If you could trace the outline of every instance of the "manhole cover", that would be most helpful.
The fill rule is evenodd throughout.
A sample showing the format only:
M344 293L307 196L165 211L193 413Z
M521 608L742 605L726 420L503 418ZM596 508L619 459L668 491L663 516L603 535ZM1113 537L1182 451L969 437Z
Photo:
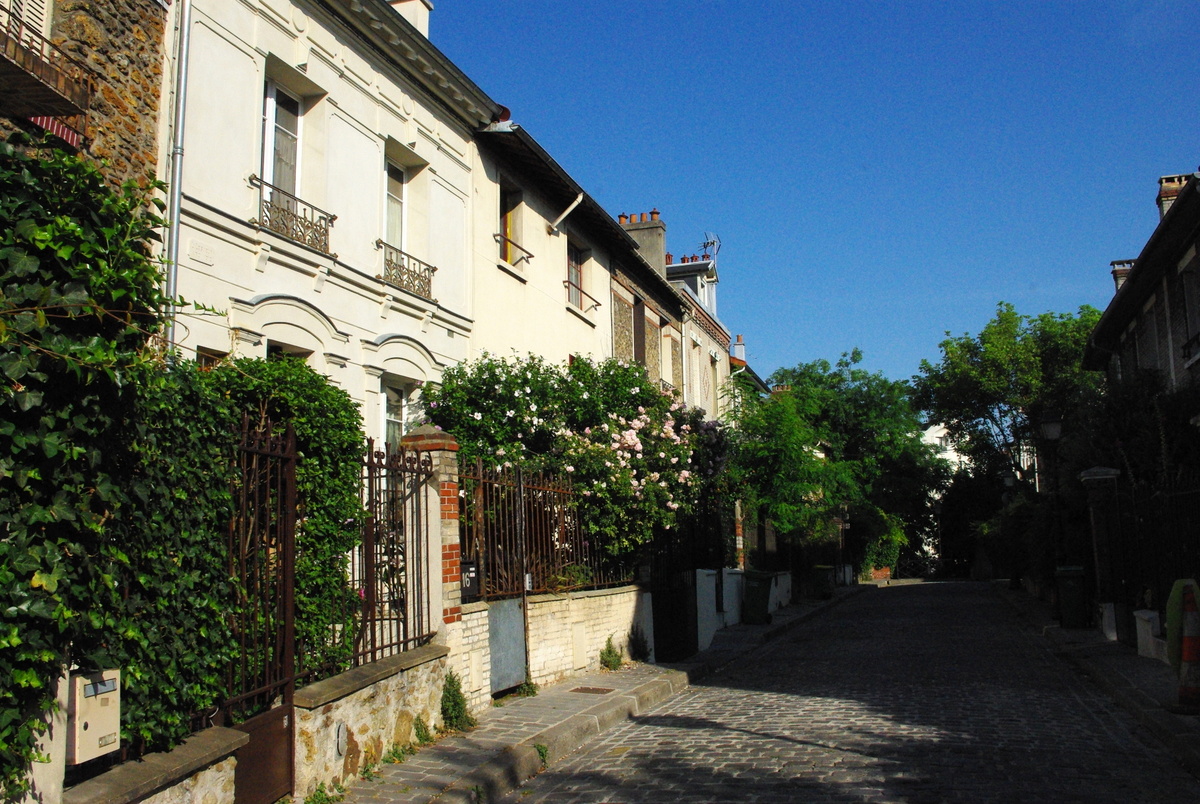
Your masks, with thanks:
M610 688L590 687L579 687L570 691L572 692L594 694L607 694L613 692L614 690Z

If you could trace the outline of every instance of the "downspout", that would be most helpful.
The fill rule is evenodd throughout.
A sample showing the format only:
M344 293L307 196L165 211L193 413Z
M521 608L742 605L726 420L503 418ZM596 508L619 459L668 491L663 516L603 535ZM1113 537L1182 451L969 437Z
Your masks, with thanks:
M173 349L176 344L176 314L175 299L177 295L182 201L183 129L186 106L186 91L190 50L190 32L191 0L182 0L180 7L180 23L175 75L175 99L173 120L170 175L168 189L168 210L167 271L165 292L168 298L168 315L167 334L168 348Z

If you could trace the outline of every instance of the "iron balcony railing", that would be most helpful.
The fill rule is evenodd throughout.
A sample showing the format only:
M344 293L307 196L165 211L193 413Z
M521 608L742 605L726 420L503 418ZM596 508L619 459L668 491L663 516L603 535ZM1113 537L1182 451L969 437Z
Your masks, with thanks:
M392 285L420 296L431 301L436 301L432 294L432 280L437 268L406 253L380 239L376 241L376 248L383 248L384 262L384 272L379 278Z
M0 6L0 85L5 89L0 95L0 109L4 114L16 117L71 117L88 112L91 88L85 68L41 35L39 31L4 6Z
M662 392L674 396L676 393L676 387L671 383L664 379L660 379L660 388Z
M582 287L568 279L564 281L564 285L567 289L568 295L568 303L576 308L588 311L601 307L601 302L582 289ZM585 308L583 301L584 297L592 303Z
M497 232L494 237L499 247L499 258L510 265L515 265L523 260L527 261L533 258L533 253L523 247L515 241Z
M251 185L258 187L260 192L259 217L254 224L323 253L336 257L329 249L329 231L337 217L318 208L279 188L264 181L253 174L250 178Z

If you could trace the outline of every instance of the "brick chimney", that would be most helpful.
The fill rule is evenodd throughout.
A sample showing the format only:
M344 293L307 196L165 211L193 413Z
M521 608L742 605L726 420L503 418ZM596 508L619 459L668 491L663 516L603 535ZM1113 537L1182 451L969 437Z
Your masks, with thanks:
M1162 176L1159 180L1159 189L1157 199L1157 203L1160 213L1160 220L1167 212L1192 174L1176 175Z
M666 277L665 236L666 227L657 209L653 209L650 213L636 213L628 216L624 214L618 215L618 222L638 244L640 254L661 276Z
M390 4L399 14L416 28L425 38L429 39L429 21L430 13L433 8L432 0L389 0Z
M1126 281L1131 270L1135 262L1134 260L1118 260L1110 263L1111 267L1111 271L1115 286L1115 292L1120 290Z

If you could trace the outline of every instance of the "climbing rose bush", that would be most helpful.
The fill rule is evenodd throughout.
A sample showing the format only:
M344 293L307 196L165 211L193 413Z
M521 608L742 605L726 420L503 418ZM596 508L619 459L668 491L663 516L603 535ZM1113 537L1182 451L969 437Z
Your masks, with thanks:
M583 529L613 556L627 555L650 538L656 528L673 528L678 517L694 506L701 484L723 466L723 458L713 454L714 445L724 446L717 422L704 422L701 410L688 408L661 390L642 366L610 359L600 362L577 358L567 366L554 366L537 357L505 359L484 354L480 359L445 371L440 387L425 386L422 397L425 420L451 433L459 440L461 461L480 461L489 466L551 472L569 477L577 491L576 500Z

